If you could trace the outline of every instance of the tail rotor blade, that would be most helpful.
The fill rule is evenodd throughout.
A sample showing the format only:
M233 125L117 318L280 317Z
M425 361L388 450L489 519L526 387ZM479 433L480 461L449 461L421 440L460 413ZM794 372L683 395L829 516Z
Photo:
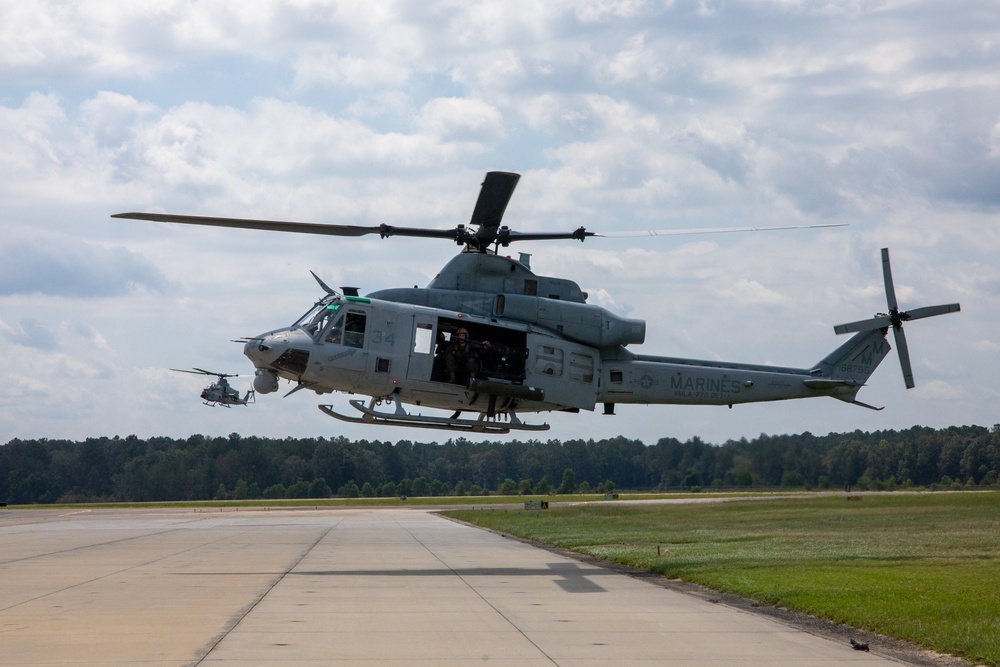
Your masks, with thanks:
M881 251L886 298L889 309L889 313L881 313L869 319L835 326L835 332L839 334L856 332L860 335L864 332L881 329L883 334L887 334L887 329L892 328L906 389L915 387L912 365L903 328L904 323L912 320L952 313L960 311L960 304L955 303L916 308L907 312L903 312L899 310L893 282L888 249L884 247Z
M906 388L911 390L915 385L913 375L912 368L905 336L902 328L894 328L893 330L897 350Z
M898 310L898 305L895 294L891 271L888 248L882 248L881 253L882 257L883 273L887 302L890 313L894 312Z
M916 308L906 312L906 320L912 320L929 317L956 312L960 312L960 304L956 303L944 304L935 306Z
M834 328L836 334L841 334L873 330L877 329L886 328L892 325L891 319L887 316L878 316L868 319L844 324L836 325Z

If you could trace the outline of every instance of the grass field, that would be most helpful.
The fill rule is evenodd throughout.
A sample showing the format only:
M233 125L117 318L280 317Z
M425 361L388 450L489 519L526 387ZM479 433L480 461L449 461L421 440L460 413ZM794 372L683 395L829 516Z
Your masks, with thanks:
M463 510L448 512L450 516L507 533L624 564L909 641L929 649L960 656L988 665L1000 665L1000 492L965 493L875 494L848 500L844 495L787 499L733 500L725 503L629 505L595 503L541 511Z

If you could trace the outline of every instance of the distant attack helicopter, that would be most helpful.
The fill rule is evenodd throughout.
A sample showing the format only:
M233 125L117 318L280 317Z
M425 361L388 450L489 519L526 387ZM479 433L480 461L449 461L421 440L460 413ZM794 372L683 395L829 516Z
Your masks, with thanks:
M206 405L213 407L219 405L229 408L233 405L246 405L250 402L255 402L255 394L253 389L247 391L246 395L241 399L239 391L230 386L226 378L240 376L233 374L216 373L198 368L192 370L170 369L177 372L214 376L219 379L206 387L201 393L201 397Z
M646 321L621 317L586 301L586 295L574 281L533 274L526 255L516 260L496 253L514 241L579 240L601 236L633 236L639 233L598 234L581 227L571 232L522 233L500 223L520 176L514 173L488 172L469 223L446 229L317 224L131 212L116 214L116 218L352 237L371 235L446 239L463 247L425 288L390 288L360 296L356 287L335 291L313 274L326 294L292 325L239 341L255 367L254 390L264 394L277 391L280 377L296 383L289 395L305 388L321 395L336 391L369 396L370 401L349 400L358 415L341 414L330 405L318 406L327 415L348 422L492 433L547 430L549 425L524 423L519 415L536 412L593 410L602 403L604 414L614 414L616 404L726 405L825 396L873 409L855 396L890 349L886 334L892 329L907 388L915 385L902 326L906 321L959 311L959 303L901 311L896 301L887 249L881 250L888 313L834 328L837 333L855 333L849 340L812 366L799 368L710 361L639 354L626 348L644 342ZM646 231L645 235L786 229L790 227ZM452 412L439 415L408 412L403 404Z

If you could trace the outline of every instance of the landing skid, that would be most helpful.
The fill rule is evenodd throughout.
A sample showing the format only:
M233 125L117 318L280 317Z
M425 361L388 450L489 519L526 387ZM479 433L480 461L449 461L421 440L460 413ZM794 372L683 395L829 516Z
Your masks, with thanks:
M398 405L395 413L381 412L374 410L372 406L365 406L362 400L349 400L350 405L363 414L359 416L349 416L336 412L331 405L318 405L319 409L327 415L346 422L362 424L378 424L419 428L438 429L480 433L501 434L508 433L512 430L537 431L549 430L549 424L527 424L520 421L516 415L510 414L510 420L502 422L495 419L487 419L485 413L480 414L479 419L461 419L456 416L448 417L440 417L408 414Z

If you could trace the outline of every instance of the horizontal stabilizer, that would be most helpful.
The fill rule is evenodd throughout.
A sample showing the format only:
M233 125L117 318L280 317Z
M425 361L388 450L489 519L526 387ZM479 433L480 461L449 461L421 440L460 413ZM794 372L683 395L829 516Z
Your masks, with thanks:
M820 390L835 389L844 387L853 388L863 386L863 383L855 380L828 378L814 378L805 380L804 379L803 384L812 389Z

